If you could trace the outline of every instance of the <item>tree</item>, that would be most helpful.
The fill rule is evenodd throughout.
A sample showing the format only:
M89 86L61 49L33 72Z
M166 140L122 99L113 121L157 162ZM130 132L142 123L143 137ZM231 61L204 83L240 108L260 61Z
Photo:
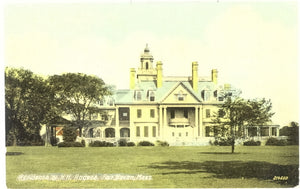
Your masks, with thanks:
M288 140L289 144L294 145L299 145L299 124L296 122L291 122L289 126L286 126L280 129L279 134L281 136L288 136Z
M5 103L6 135L6 145L32 145L32 143L41 143L41 139L39 133L42 124L46 121L47 117L52 117L50 116L51 104L53 95L50 88L42 77L36 75L32 72L24 69L8 68L8 66L5 70Z
M105 95L111 95L112 93L110 87L106 86L102 79L95 76L92 76L80 73L66 73L66 74L50 76L49 81L50 85L55 93L55 97L57 101L57 106L60 110L66 114L72 115L73 123L75 127L79 128L79 136L81 136L82 130L83 127L89 125L88 119L89 115L95 113L100 112L100 109L95 106Z
M262 125L270 121L270 118L275 114L271 112L272 104L270 100L261 99L247 100L238 97L233 99L232 97L227 97L225 103L220 106L220 111L223 112L220 117L220 113L215 115L214 114L213 122L219 124L220 130L224 131L224 135L228 137L231 142L232 149L232 153L234 153L235 143L235 139L243 136L244 131L247 126Z

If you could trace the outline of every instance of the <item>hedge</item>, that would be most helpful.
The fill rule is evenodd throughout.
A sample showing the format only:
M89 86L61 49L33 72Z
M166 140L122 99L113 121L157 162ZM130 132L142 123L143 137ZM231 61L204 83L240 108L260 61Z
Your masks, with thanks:
M148 141L142 141L138 143L138 146L154 146L154 144Z
M61 142L60 144L59 142L57 146L60 147L85 147L79 142Z
M261 145L261 141L260 141L248 140L250 141L246 141L242 144L245 146L260 146Z
M286 142L288 141L284 139L270 138L269 138L266 143L266 145L273 146L285 146L289 143Z

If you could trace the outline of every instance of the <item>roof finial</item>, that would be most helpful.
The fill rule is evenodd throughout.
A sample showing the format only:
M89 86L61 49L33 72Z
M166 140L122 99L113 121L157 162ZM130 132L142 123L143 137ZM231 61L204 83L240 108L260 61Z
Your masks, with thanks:
M149 48L148 47L148 43L146 43L146 48L145 46L144 52L150 52Z

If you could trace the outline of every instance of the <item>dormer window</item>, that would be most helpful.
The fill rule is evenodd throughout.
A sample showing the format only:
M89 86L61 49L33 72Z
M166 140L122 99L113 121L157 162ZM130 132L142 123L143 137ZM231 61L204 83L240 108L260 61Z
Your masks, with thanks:
M134 97L136 101L141 101L142 99L142 95L141 91L135 91L135 96Z
M201 95L202 99L205 101L209 101L211 97L211 91L207 90L202 90Z
M114 104L114 99L110 98L108 101L108 105L111 106L115 105Z
M214 92L214 96L216 99L218 95L218 91L216 89Z
M155 101L155 93L152 91L151 90L149 97L150 102L151 101Z

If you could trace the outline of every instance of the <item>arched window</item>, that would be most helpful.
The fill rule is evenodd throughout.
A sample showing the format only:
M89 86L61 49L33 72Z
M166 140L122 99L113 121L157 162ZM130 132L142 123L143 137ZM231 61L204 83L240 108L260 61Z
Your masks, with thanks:
M146 69L147 71L149 67L148 62L146 62L146 63L146 67L145 65Z
M141 91L136 91L136 95L135 96L137 101L140 101L142 97Z
M155 94L152 90L150 93L150 99L149 97L150 101L155 101Z

